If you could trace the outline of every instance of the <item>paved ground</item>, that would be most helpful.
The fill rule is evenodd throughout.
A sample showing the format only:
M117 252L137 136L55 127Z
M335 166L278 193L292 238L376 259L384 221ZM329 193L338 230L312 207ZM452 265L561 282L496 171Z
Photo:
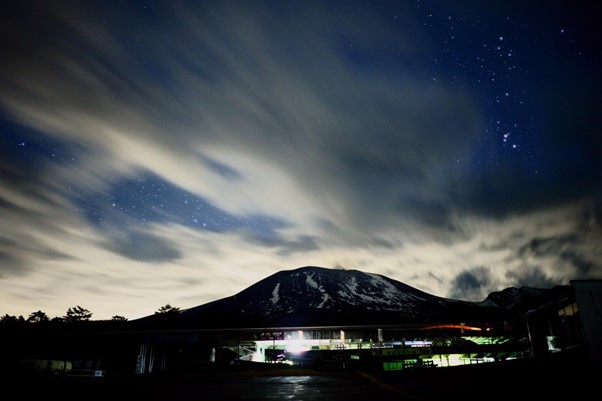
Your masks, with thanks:
M602 370L594 364L572 366L553 363L513 363L505 362L447 368L437 368L414 371L395 372L315 371L307 369L287 370L239 371L190 374L186 375L145 377L137 376L94 382L78 382L58 381L31 383L11 383L31 397L55 399L75 397L85 399L115 399L126 395L142 401L165 400L183 400L258 401L281 400L306 401L323 400L334 401L429 400L436 401L465 398L502 400L531 398L536 399L586 399L587 395L598 393Z
M35 387L27 386L23 387L24 394L28 394L32 399L42 397L46 399L120 399L126 396L141 401L167 400L172 401L182 400L257 401L283 400L304 401L324 400L333 401L391 401L391 391L379 386L355 373L348 372L311 374L305 375L300 373L284 375L280 374L274 375L265 372L259 375L247 374L193 375L174 377L132 378L99 382L56 382L38 383Z

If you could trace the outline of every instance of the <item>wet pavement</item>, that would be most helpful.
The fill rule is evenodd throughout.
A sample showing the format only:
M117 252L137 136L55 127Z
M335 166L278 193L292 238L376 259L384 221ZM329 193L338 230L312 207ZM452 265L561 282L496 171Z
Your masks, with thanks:
M355 375L310 375L306 376L286 376L264 377L234 378L222 378L208 382L191 382L186 386L188 390L182 389L183 393L190 395L197 394L199 399L212 400L266 400L299 400L310 401L314 400L349 401L383 400L392 398L388 392Z
M172 376L135 376L97 381L58 381L26 383L11 382L9 386L12 394L22 393L30 398L61 399L121 399L125 397L143 401L170 400L268 401L274 400L311 401L319 400L336 401L368 401L395 400L438 401L465 398L487 398L496 400L523 399L585 399L599 390L599 378L602 372L598 364L565 365L541 363L492 363L481 366L466 366L450 368L436 368L417 371L397 372L372 372L350 371L318 372L309 370L293 371L286 374L282 371L253 371L192 374Z
M278 400L307 401L321 400L336 401L376 401L407 398L391 397L400 393L382 386L356 373L330 373L315 375L239 376L239 375L168 377L142 378L134 378L126 380L95 382L70 382L45 384L38 388L40 395L53 399L77 397L83 399L109 399L125 395L140 400L150 401L157 400L176 400L263 401ZM28 388L27 394L38 393L37 389Z

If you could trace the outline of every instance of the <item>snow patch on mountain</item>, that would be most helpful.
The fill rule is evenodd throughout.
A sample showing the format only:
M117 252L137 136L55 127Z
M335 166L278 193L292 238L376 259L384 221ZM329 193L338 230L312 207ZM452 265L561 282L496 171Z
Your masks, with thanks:
M275 305L279 300L280 299L279 292L280 283L277 283L275 287L272 292L272 294L271 303Z
M319 308L323 308L324 306L328 301L328 300L332 298L325 292L323 292L322 295L322 302L316 307Z
M379 299L386 304L390 305L398 301L400 297L400 291L396 287L386 280L381 276L375 274L367 273L371 278L371 284L381 290L384 296L384 300L383 298Z
M347 284L346 285L347 287L353 295L357 295L357 289L358 285L357 280L355 277L351 277Z
M374 306L378 306L378 304L382 303L382 299L373 297L369 295L365 294L357 294L357 295L362 301L366 303L365 307L368 309L381 309L379 308L374 308Z
M337 293L341 298L345 298L351 304L356 304L354 303L353 303L353 299L351 295L348 293L342 290L340 290Z
M344 287L344 289L339 290L337 293L340 297L345 298L349 304L353 305L357 305L354 296L358 295L357 291L358 285L357 281L355 277L351 277L345 284L340 284L340 287ZM346 288L349 292L345 291Z
M314 274L307 274L306 279L306 283L312 288L319 290L321 290L319 284L314 280L313 279Z

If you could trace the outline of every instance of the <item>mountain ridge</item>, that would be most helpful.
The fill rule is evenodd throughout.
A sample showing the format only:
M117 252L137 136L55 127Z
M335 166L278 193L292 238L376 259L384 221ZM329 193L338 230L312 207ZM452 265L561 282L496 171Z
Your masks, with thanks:
M305 266L293 269L279 271L259 281L234 295L180 311L177 317L179 326L206 328L261 327L286 327L348 325L437 323L446 322L501 323L510 321L526 302L547 290L530 288L510 288L490 294L483 302L473 302L446 298L433 295L383 275L352 269L334 269L315 266ZM138 320L146 322L156 321L162 317L156 314Z

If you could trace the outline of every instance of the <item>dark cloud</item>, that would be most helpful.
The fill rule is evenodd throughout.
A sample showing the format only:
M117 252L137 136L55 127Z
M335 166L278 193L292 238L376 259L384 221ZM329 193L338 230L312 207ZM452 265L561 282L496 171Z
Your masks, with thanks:
M578 254L576 250L563 250L560 254L561 259L566 261L573 265L576 269L576 277L591 277L591 273L595 273L596 271L595 267L599 266L599 262L591 260L590 259Z
M448 297L455 299L473 299L481 297L484 299L487 294L484 290L489 288L493 280L490 268L481 266L469 269L458 274L451 283Z
M0 17L0 43L4 60L0 66L0 257L7 286L22 294L43 288L50 304L57 282L70 284L69 289L90 288L89 278L101 271L109 292L127 293L119 286L131 281L135 294L147 293L153 279L187 301L194 302L195 292L215 295L278 269L315 264L366 268L440 295L477 300L506 285L549 286L552 282L599 275L602 233L600 107L602 46L598 38L600 9L589 1L576 4L560 1L538 5L522 2L493 2L481 7L471 2L366 2L362 1L304 2L239 1L158 3L79 1L52 3L28 0L6 4ZM27 282L11 281L17 272L34 278Z
M118 237L112 237L113 241L107 245L107 248L126 257L134 260L157 264L178 259L181 255L177 248L171 241L148 234L139 232L127 232Z
M556 279L551 278L546 272L546 270L540 266L529 265L518 271L508 272L506 274L510 280L514 283L514 287L518 288L522 287L539 288L551 288L560 284L569 284L567 283L561 283Z
M58 261L70 261L74 259L69 253L54 249L36 238L35 236L20 233L15 239L7 238L0 238L0 275L9 276L24 276L31 272L33 267L28 264L31 259L37 259L50 263ZM12 230L7 229L4 235L11 235Z
M532 239L518 250L518 257L524 257L529 255L540 256L552 255L561 253L566 246L575 243L579 237L577 233L572 233L564 235L552 237L540 238L534 238Z
M17 243L8 239L0 239L0 277L7 275L22 275L26 274L25 264L17 255L14 251L17 247Z
M320 248L319 242L316 238L306 235L295 239L295 240L286 242L284 241L279 241L276 243L279 249L276 253L279 255L284 256L290 255L294 253L303 252L313 251L321 249Z
M595 259L596 255L589 252L583 246L592 241L592 239L577 233L573 233L560 236L543 238L534 238L527 244L518 249L518 257L524 259L536 258L542 260L553 258L555 267L559 270L564 270L568 276L575 278L588 278L595 277L599 269L599 262ZM600 239L599 231L594 237Z
M233 168L232 168L225 164L207 157L202 157L202 159L207 165L207 166L215 171L221 176L229 179L234 180L242 179L245 176L242 173Z
M369 243L369 245L379 248L383 248L392 250L395 249L402 247L402 244L397 244L384 238L378 237L373 237Z

